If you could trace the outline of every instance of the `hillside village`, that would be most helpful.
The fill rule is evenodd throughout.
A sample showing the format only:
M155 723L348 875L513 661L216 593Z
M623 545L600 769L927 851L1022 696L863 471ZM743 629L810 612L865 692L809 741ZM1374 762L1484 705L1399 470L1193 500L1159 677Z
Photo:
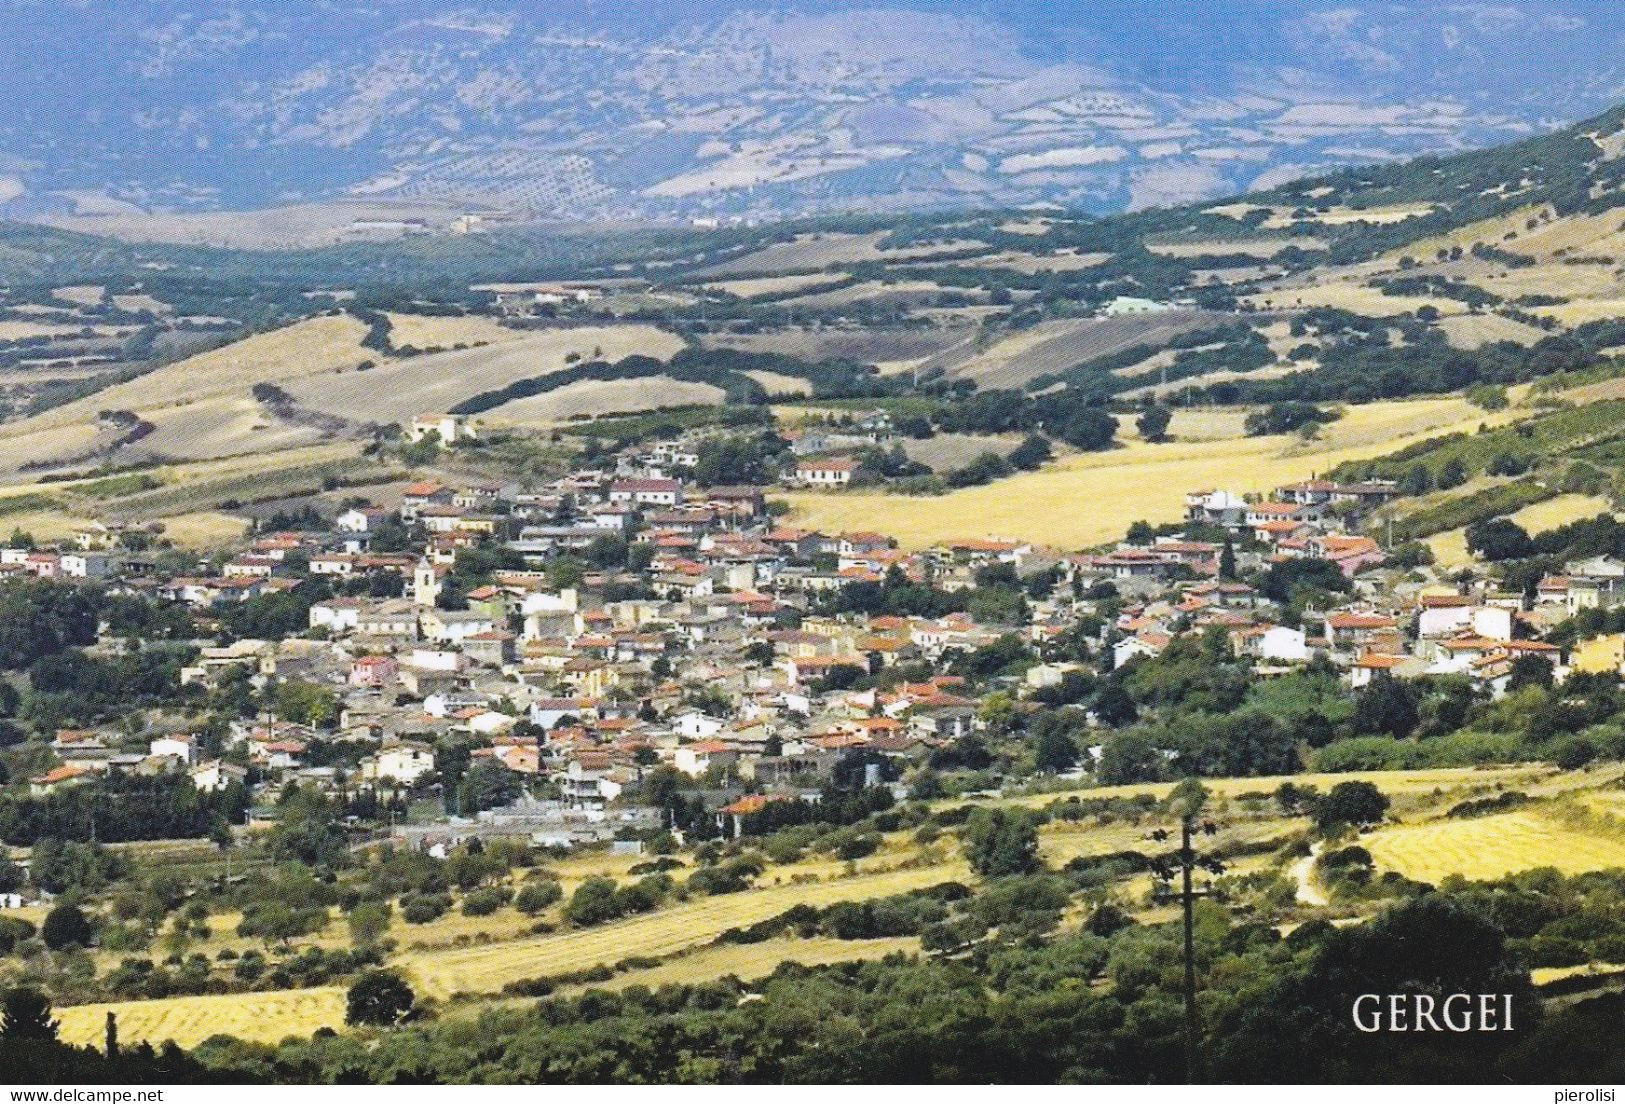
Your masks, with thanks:
M0 553L0 576L80 584L185 610L194 651L178 682L206 695L245 684L278 705L210 732L189 730L185 713L149 709L140 728L60 728L34 774L13 781L39 798L107 774L185 772L199 792L241 791L249 831L276 818L275 799L290 783L345 797L371 791L394 813L372 829L438 852L474 835L562 847L620 839L633 848L658 830L702 838L731 834L769 802L818 803L842 774L889 787L896 798L1016 782L1024 775L1097 771L1112 726L1095 682L1156 657L1181 638L1215 640L1261 680L1308 669L1331 671L1352 691L1383 681L1460 675L1490 698L1519 681L1560 682L1570 671L1625 672L1625 634L1602 634L1561 647L1541 637L1579 612L1625 604L1625 562L1605 555L1571 563L1528 596L1499 589L1487 572L1442 574L1399 562L1361 524L1401 494L1392 481L1290 483L1265 500L1210 488L1187 492L1185 524L1138 530L1111 548L1089 552L997 539L961 539L908 554L881 532L816 533L785 521L760 485L698 485L692 477L705 432L633 447L535 489L426 478L403 486L387 508L358 498L329 518L311 514L174 573L116 525L83 529L69 547L34 547L21 536ZM1085 728L1042 761L1005 762L1015 775L996 774L986 744L1004 713L1092 701ZM882 416L840 434L795 434L792 455L885 441ZM682 819L650 802L649 778L663 765L696 800ZM462 419L441 415L415 419L411 434L475 434ZM908 613L892 597L937 595L951 613ZM106 625L88 653L115 655L132 643ZM796 483L839 462L803 457L784 476Z

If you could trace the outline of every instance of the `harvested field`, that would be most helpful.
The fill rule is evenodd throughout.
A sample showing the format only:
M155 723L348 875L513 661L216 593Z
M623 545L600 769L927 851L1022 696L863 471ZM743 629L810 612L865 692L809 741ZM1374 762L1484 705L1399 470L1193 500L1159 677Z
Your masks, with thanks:
M925 364L923 368L943 367L952 377L974 379L982 389L1019 387L1042 374L1062 371L1090 360L1118 353L1140 344L1154 348L1183 333L1219 323L1225 316L1194 310L1173 310L1150 315L1046 322L1002 337L984 350L956 349Z
M1080 253L1068 251L1046 254L1004 253L978 258L974 262L974 267L1007 269L1027 275L1034 275L1051 272L1058 273L1084 270L1102 264L1113 255L1108 253Z
M970 328L961 326L930 329L879 328L855 330L819 329L787 329L757 334L708 335L702 342L704 347L736 349L749 352L781 354L811 361L846 359L864 363L877 363L921 360L963 343L975 332Z
M397 962L408 971L420 991L440 998L456 993L496 993L508 982L562 973L597 964L612 964L631 954L663 957L706 944L726 929L766 920L801 902L820 907L841 901L870 899L969 877L963 862L957 862L797 885L789 884L712 897L666 908L651 914L596 927L480 946L398 956Z
M772 396L807 396L812 394L812 384L808 380L769 371L751 370L743 374L758 383Z
M771 276L715 281L702 285L708 289L744 298L771 297L809 291L816 288L825 287L845 279L844 274L808 273L799 275Z
M634 380L582 381L552 391L503 404L482 416L495 421L523 424L550 424L574 418L640 412L668 407L721 404L726 394L720 387L661 376Z
M883 232L857 233L832 233L804 234L788 242L780 242L721 264L711 266L691 274L695 279L712 280L753 275L778 275L819 271L875 260L909 261L947 253L958 253L976 247L987 249L984 243L971 241L917 246L886 250L879 248L879 244L887 235Z
M1571 327L1594 321L1609 320L1625 316L1625 295L1606 298L1579 299L1563 304L1536 308L1536 312Z
M107 1011L116 1014L121 1043L147 1041L157 1046L170 1039L182 1047L193 1047L215 1034L229 1034L252 1042L275 1043L288 1036L308 1036L321 1026L343 1030L345 1012L345 989L333 987L258 993L193 996L75 1006L56 1009L62 1040L75 1045L98 1045L102 1042Z
M785 301L787 306L812 310L837 310L861 304L890 303L927 303L937 295L949 289L933 282L921 280L903 280L892 282L873 280L821 292L813 292Z
M1449 398L1378 403L1348 408L1344 418L1328 426L1323 440L1306 443L1284 437L1154 443L1132 440L1110 451L1072 455L1037 471L936 497L914 498L873 493L792 493L782 496L793 506L795 523L831 532L877 528L899 539L904 548L920 548L954 537L1016 537L1072 549L1119 539L1133 521L1172 522L1183 516L1183 496L1190 490L1220 487L1237 492L1264 492L1348 461L1376 457L1421 439L1513 420L1518 413L1510 410L1490 415L1463 399Z
M180 406L216 395L247 392L256 382L278 383L340 368L350 368L374 355L360 345L367 328L349 315L317 317L193 356L0 430L4 436L95 419L97 410L126 409L143 413L166 407Z
M1327 249L1326 242L1308 237L1279 237L1281 238L1223 239L1201 241L1183 240L1147 241L1146 250L1155 254L1177 258L1212 256L1244 255L1265 259L1271 258L1291 247L1307 251Z
M929 466L939 473L964 466L981 454L989 452L1006 457L1019 446L1023 438L1017 435L938 434L930 439L903 441L903 449L910 459Z
M819 966L842 962L878 959L894 953L917 954L920 940L912 936L859 940L845 940L821 937L809 939L782 937L756 944L709 946L680 956L648 969L625 971L606 981L592 983L591 987L615 990L631 985L644 985L654 989L666 984L697 984L730 975L749 981L769 975L783 962L792 962L807 966ZM564 994L587 986L561 988Z
M1444 819L1382 828L1362 839L1379 869L1397 871L1409 878L1436 884L1453 873L1478 881L1539 867L1553 867L1567 874L1613 868L1625 868L1625 837L1568 827L1542 809L1467 819Z
M120 458L139 456L170 457L181 459L200 459L276 451L321 443L329 439L321 431L307 426L293 425L276 418L268 409L248 396L226 396L222 395L180 407L151 412L148 419L158 428L150 435L120 451Z
M544 375L567 366L566 356L615 361L635 353L667 359L682 348L682 339L655 327L644 325L613 325L534 331L508 342L482 348L426 355L383 364L367 372L350 371L313 376L289 384L287 390L302 406L346 418L361 411L369 421L403 422L420 413L441 411L479 393L500 388L516 380Z
M1262 309L1297 309L1317 307L1331 307L1370 317L1388 317L1416 311L1431 305L1445 316L1465 313L1467 308L1462 302L1442 297L1428 297L1388 295L1374 288L1355 283L1331 282L1320 284L1272 290L1246 297L1245 302Z
M1577 520L1594 517L1611 509L1608 500L1597 496L1574 494L1563 494L1524 507L1507 516L1532 535L1547 531ZM1433 552L1437 566L1445 570L1456 570L1471 564L1472 558L1467 547L1464 527L1433 534L1424 541Z
M413 347L420 349L453 347L460 344L493 343L512 341L522 336L521 332L501 325L497 319L479 315L461 316L435 316L388 313L387 317L391 325L390 343L396 348Z
M1532 345L1547 335L1539 328L1495 314L1466 314L1441 319L1438 324L1452 347L1463 349L1476 349L1484 345L1502 341L1511 341L1524 346Z

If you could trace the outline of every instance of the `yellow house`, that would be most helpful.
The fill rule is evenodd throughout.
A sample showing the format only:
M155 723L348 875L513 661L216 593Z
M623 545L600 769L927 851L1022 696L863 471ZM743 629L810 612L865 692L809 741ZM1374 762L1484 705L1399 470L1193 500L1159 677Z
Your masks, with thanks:
M1571 654L1571 665L1574 670L1589 673L1619 673L1625 670L1625 632L1594 637L1576 644Z

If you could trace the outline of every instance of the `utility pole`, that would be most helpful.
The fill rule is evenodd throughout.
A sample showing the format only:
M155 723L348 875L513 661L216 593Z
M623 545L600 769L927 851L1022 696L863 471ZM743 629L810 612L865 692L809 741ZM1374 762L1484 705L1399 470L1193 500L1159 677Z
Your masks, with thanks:
M1162 904L1177 897L1181 906L1183 933L1184 1054L1186 1083L1195 1084L1200 1074L1200 1024L1196 1000L1194 924L1194 904L1196 899L1215 895L1211 885L1200 888L1194 886L1194 875L1198 868L1216 876L1225 872L1224 864L1215 856L1199 854L1193 845L1193 838L1198 831L1209 837L1217 835L1218 827L1210 820L1197 821L1207 791L1193 781L1177 786L1170 803L1180 817L1180 847L1173 855L1152 860L1151 872L1157 883L1152 898ZM1167 829L1158 829L1149 834L1152 840L1163 842L1171 838ZM1177 892L1172 884L1177 871L1180 883Z

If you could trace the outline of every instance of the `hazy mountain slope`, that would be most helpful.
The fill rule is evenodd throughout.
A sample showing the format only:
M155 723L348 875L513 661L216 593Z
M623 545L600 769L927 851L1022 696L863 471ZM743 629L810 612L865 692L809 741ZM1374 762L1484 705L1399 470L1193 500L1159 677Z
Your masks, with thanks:
M1338 163L1488 144L1598 109L1620 90L1617 58L1625 16L1594 0L1439 7L1372 3L1160 5L1141 0L1112 5L980 4L871 0L866 4L618 3L538 8L505 0L474 6L426 0L330 0L308 4L147 0L118 8L21 0L0 10L0 103L0 198L11 214L263 206L336 197L431 198L564 218L1058 202L1100 211L1221 195Z

